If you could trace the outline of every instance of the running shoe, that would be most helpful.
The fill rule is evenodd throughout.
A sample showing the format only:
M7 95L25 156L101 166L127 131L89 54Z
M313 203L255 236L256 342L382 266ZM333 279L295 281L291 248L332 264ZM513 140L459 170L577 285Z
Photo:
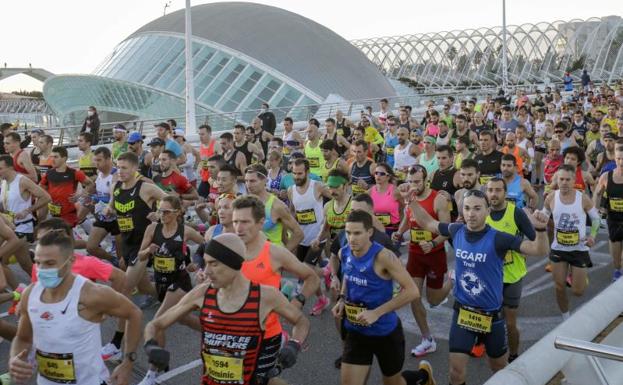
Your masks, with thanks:
M433 353L436 351L436 344L435 340L432 337L428 339L424 338L420 344L411 350L411 355L415 357L422 357L428 354Z
M152 370L148 370L145 376L141 382L137 385L155 385L159 383L156 381L157 373L157 372Z
M122 351L118 348L112 343L109 342L101 348L101 352L100 352L103 360L106 361L119 361L122 359L123 355Z
M622 274L621 270L615 270L613 274L613 278L612 280L613 282L619 279L620 277L621 279Z
M312 316L316 316L321 314L329 305L330 303L329 299L325 296L321 296L323 297L318 297L318 298L312 309L310 313Z
M421 360L418 365L418 369L421 370L425 371L428 375L428 380L424 383L421 385L436 385L436 382L434 378L432 365L427 361L425 360Z
M485 352L485 347L484 343L478 343L474 345L470 353L470 355L474 357L479 358L483 356Z
M545 271L548 272L552 272L553 268L553 265L552 264L548 262L545 266Z

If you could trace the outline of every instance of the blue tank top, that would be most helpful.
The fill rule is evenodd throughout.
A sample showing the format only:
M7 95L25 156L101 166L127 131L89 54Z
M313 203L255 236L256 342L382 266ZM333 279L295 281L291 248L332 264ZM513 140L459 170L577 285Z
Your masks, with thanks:
M516 174L512 182L507 185L507 201L514 203L517 208L523 208L525 204L525 200L524 193L521 187L521 183L522 177Z
M224 226L223 225L219 223L220 224L216 224L213 231L211 239L223 233Z
M349 245L342 248L342 271L346 284L345 302L347 305L345 310L347 313L349 306L371 310L376 308L392 299L393 291L393 281L380 277L374 272L374 263L377 255L384 247L375 241L364 256L360 257L353 256ZM353 323L346 316L345 327L350 330L369 336L384 336L389 334L398 326L398 316L392 311L380 317L374 324L366 326Z
M399 145L398 139L396 135L392 136L388 134L385 138L386 156L386 161L393 169L395 161L394 154L395 147Z
M459 303L486 311L495 311L500 309L502 305L503 283L503 259L496 253L495 240L497 231L487 225L485 235L474 243L469 242L466 236L467 228L464 224L454 235L453 240L456 262L456 283L454 287L454 296Z

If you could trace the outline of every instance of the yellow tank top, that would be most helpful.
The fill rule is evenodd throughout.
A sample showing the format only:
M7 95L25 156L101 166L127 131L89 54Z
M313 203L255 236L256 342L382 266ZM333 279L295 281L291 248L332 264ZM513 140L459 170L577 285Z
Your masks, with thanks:
M527 273L525 257L513 250L508 250L504 259L504 270L503 283L515 283L525 276ZM520 234L514 218L515 206L513 203L508 202L504 215L499 221L494 221L489 214L486 220L486 223L496 230L507 233L514 236Z
M311 147L309 141L307 141L304 148L305 157L309 161L310 167L310 172L320 176L325 168L325 161L324 157L320 148L320 141L316 147Z

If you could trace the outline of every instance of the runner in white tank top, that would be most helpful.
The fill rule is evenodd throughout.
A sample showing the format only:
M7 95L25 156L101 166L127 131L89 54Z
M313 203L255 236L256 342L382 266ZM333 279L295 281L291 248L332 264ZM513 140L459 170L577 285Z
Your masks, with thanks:
M21 192L20 185L20 181L24 175L17 173L10 183L6 180L2 180L2 186L0 195L3 209L13 221L15 225L15 232L23 234L32 234L34 230L34 220L32 214L28 213L24 218L16 219L14 214L29 210L32 206L32 200L29 193L25 200Z
M554 199L553 216L555 226L554 233L554 238L551 247L552 250L566 251L588 251L589 247L584 243L586 236L586 214L583 208L582 201L582 192L576 190L574 203L570 204L563 203L560 198L560 190L556 190Z
M322 199L318 199L315 195L316 188L316 184L320 182L307 178L308 184L307 189L302 195L298 190L298 186L292 186L292 201L295 211L295 218L303 230L304 238L300 245L306 246L310 246L313 241L321 231L321 226L324 220L324 213Z

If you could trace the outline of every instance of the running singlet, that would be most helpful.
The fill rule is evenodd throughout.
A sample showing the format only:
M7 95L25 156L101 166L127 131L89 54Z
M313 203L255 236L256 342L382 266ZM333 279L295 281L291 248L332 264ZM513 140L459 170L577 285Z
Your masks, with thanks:
M517 173L514 178L507 186L507 191L506 200L515 204L520 209L525 206L525 196L523 190L521 186L521 182L523 178Z
M588 251L589 249L584 242L586 235L586 215L583 208L582 201L583 193L576 190L572 190L575 194L574 202L570 204L564 204L560 198L560 190L556 190L554 198L554 208L552 213L555 225L554 237L551 247L552 250L567 251Z
M200 144L200 176L202 182L208 182L210 177L208 166L208 159L214 155L215 140L211 140L208 146L204 146L203 144Z
M384 336L389 334L398 326L398 315L393 311L385 314L371 325L363 325L357 321L357 315L364 311L374 309L378 307L392 299L393 281L378 276L374 270L374 263L379 252L383 251L383 246L373 241L366 254L360 257L354 257L348 245L341 249L342 273L346 283L345 304L344 310L345 318L344 326L349 330L370 336Z
M270 253L271 242L266 241L260 253L253 259L243 262L241 271L244 276L251 281L260 284L275 287L273 288L280 289L281 283L281 276L279 272L275 272L272 268ZM265 338L270 338L282 333L282 328L276 313L272 313L267 316L265 323Z
M335 206L336 202L333 198L329 203L329 206L327 212L326 218L326 222L330 229L331 238L333 239L340 231L345 228L346 220L351 210L352 197L349 197L348 203L343 210L339 213L336 211Z
M315 188L317 181L309 180L307 190L302 194L298 192L298 186L292 186L292 204L295 210L295 218L303 230L304 238L300 245L309 246L320 232L322 223L324 218L324 212L322 202L322 200L317 200L315 194Z
M397 228L400 222L400 203L394 199L394 185L390 183L387 187L386 191L381 194L378 190L378 185L373 185L370 191L370 196L373 201L373 211L378 220L386 227Z
M614 183L613 176L614 171L609 171L607 178L606 192L607 200L608 220L615 222L623 222L623 184Z
M493 152L487 155L480 154L476 155L474 159L477 161L479 170L481 175L479 180L480 184L484 186L492 177L500 173L501 159L503 155L500 151L494 150Z
M460 304L469 306L489 312L498 310L502 307L503 279L503 259L496 253L495 240L497 231L489 226L485 228L486 233L479 239L474 242L467 241L467 227L462 224L453 224L453 226L460 226L452 238L455 251L456 265L456 284L453 290L453 295Z
M27 199L24 199L20 190L20 182L22 178L27 178L22 174L15 174L15 177L11 183L4 179L1 184L2 186L0 195L3 208L5 212L4 214L15 226L15 233L32 234L34 230L34 219L31 213L29 213L23 218L19 220L15 219L15 214L23 211L32 207L32 201L29 193Z
M159 246L158 250L154 253L153 258L154 280L156 284L164 285L168 285L178 281L179 277L188 274L185 269L186 265L190 263L186 250L186 246L184 242L184 224L179 224L177 229L173 236L166 238L163 233L163 225L159 222L155 228L152 242Z
M366 190L359 186L357 183L359 180L363 180L368 186L368 190L375 182L374 176L370 173L370 168L372 161L367 159L363 166L359 167L357 161L353 162L351 170L351 175L352 191L353 195L357 195L366 192Z
M264 224L262 230L270 242L278 245L283 246L282 236L283 232L283 226L281 222L273 222L272 217L272 211L273 203L276 198L274 194L269 194L269 198L265 201L265 219Z
M117 220L121 235L124 242L124 246L129 245L140 247L147 226L151 223L147 217L150 212L152 211L140 196L140 190L143 182L138 180L132 188L123 190L121 181L117 182L114 188L113 193L114 207L117 213Z
M457 170L453 167L443 170L439 169L433 174L430 185L430 188L439 191L443 190L448 192L452 197L457 190L457 189L454 185L454 177Z
M260 286L255 283L250 283L248 296L243 305L235 312L224 312L220 310L217 298L218 289L210 287L206 290L200 314L200 321L202 329L201 354L204 367L201 385L251 384L257 364L264 334L261 324L260 313Z
M67 167L66 171L60 172L55 169L50 169L42 178L40 184L47 190L50 195L52 200L48 205L48 210L52 216L61 217L69 223L75 225L77 221L76 207L75 204L69 201L69 197L76 192L78 183L83 183L87 179L86 175L79 170Z
M239 146L237 146L234 142L234 147L236 151L234 151L234 153L230 159L233 159L233 163L230 164L235 165L235 160L237 156L236 150L237 151L239 151L243 153L246 159L247 165L250 165L252 161L252 153L248 148L248 143L246 140L243 145Z
M430 241L436 238L439 235L423 229L422 228L413 217L411 210L408 206L405 213L409 221L409 229L411 242L409 244L409 253L418 256L424 256L426 255L420 246L418 242L426 241ZM439 192L431 189L428 197L423 200L418 200L418 202L424 210L436 220L439 220L434 208L434 202ZM444 243L442 242L434 247L429 254L439 251L444 249Z
M96 176L97 170L93 161L93 155L90 151L89 153L83 154L79 159L78 164L80 171L81 171L88 177Z
M325 166L325 160L320 147L320 141L316 147L312 147L309 141L305 143L304 152L306 158L309 162L310 168L310 172L311 172L319 176L323 175L322 174L322 170Z
M517 282L524 277L527 273L525 257L518 252L513 250L508 250L505 255L504 260L504 282L509 284ZM496 230L515 236L520 234L518 227L515 221L515 204L508 202L503 216L500 220L496 221L492 219L491 215L487 216L486 223Z
M386 162L393 168L395 164L395 160L394 156L395 152L395 149L399 142L397 136L394 134L388 133L385 137L385 144Z
M576 176L574 188L579 191L584 192L586 189L586 183L585 183L581 167L577 167L576 170Z
M13 156L13 166L15 171L19 173L27 175L29 173L28 172L20 163L19 165L18 159L20 155L20 154L25 150L21 149Z
M42 385L76 384L85 385L101 385L103 376L109 374L100 355L101 340L100 324L88 321L81 317L78 310L81 290L88 279L76 274L74 281L65 298L55 303L45 303L40 299L44 289L40 282L34 284L28 302L28 314L32 323L33 337L33 348L37 365L35 370L38 371L37 384Z

